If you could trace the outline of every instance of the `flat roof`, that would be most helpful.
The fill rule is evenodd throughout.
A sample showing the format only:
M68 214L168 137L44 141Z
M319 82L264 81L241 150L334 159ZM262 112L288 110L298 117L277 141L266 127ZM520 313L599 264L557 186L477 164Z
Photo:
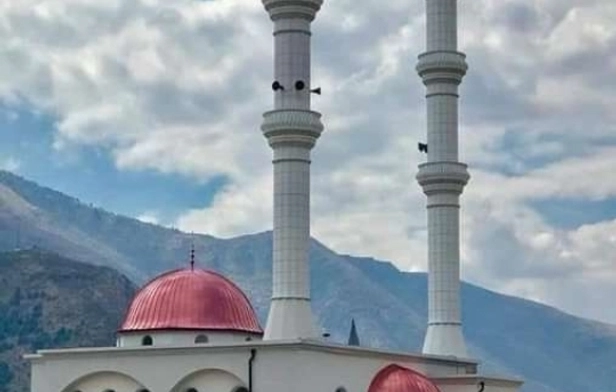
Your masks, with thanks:
M34 362L45 357L93 355L99 354L103 355L108 354L120 355L127 354L142 354L155 352L172 355L189 351L231 351L239 349L249 349L253 348L274 349L279 348L300 349L333 353L343 355L367 357L379 357L401 361L419 362L449 365L469 365L474 366L478 364L476 360L451 356L445 356L429 355L376 348L356 346L350 346L332 342L299 339L297 340L255 341L232 343L183 346L149 346L127 347L101 347L39 350L34 354L27 354L23 357Z

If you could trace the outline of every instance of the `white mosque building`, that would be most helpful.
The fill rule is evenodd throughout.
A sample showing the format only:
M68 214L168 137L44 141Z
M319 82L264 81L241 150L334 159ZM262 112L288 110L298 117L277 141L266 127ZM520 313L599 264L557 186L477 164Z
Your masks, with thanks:
M478 361L468 357L462 332L459 286L459 197L469 179L466 166L458 161L458 88L467 69L464 54L457 51L457 0L427 0L427 51L419 56L417 70L427 88L428 143L419 145L429 160L420 166L417 178L427 196L429 252L429 322L422 353L397 352L357 346L333 343L322 338L312 315L309 287L308 248L310 232L310 153L323 129L319 114L311 109L310 57L311 24L324 0L261 0L274 24L275 55L274 110L265 113L262 130L274 152L273 293L267 323L263 331L247 297L234 283L217 273L196 268L193 262L189 268L168 272L147 283L133 298L118 332L116 347L43 350L27 356L31 363L31 392L477 392L515 392L523 385L520 380L488 376L478 371Z

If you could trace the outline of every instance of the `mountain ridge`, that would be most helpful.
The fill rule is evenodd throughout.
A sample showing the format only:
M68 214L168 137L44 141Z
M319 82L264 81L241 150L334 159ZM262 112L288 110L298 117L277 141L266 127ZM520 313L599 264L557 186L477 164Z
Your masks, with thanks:
M36 245L76 259L117 269L139 283L159 273L188 264L188 251L193 242L201 266L221 272L232 279L246 292L263 322L266 316L271 292L271 232L249 234L230 239L220 239L205 235L190 235L177 230L164 228L90 207L76 199L48 189L9 173L0 171L0 233L0 250L14 247L15 241L1 241L3 237L19 232L21 246ZM607 392L616 391L616 336L611 325L592 321L566 314L552 307L463 283L462 288L465 333L471 354L484 361L483 371L521 377L527 380L523 391L544 392L567 392L587 389L586 380L592 379ZM362 343L371 346L418 352L425 332L427 306L425 273L401 272L391 263L337 254L314 239L310 247L311 287L315 314L334 341L345 342L348 336L351 318L355 319ZM7 202L8 196L1 195L6 188L36 212L36 220L20 216L19 209Z

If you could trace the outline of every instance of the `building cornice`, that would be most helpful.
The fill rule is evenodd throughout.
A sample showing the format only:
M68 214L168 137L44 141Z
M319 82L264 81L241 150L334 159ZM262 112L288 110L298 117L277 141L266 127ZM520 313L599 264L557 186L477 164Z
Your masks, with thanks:
M74 348L70 349L52 349L40 350L33 354L28 354L23 357L33 362L50 358L69 357L77 357L107 355L115 356L150 355L155 352L162 355L173 355L186 354L190 352L223 352L238 351L243 352L251 349L276 350L305 350L360 357L379 357L386 360L448 365L464 366L475 368L478 364L477 360L447 356L427 355L416 353L409 353L384 349L361 347L354 347L333 343L310 340L277 340L275 341L260 341L242 342L231 344L213 344L194 346L164 346L119 347Z
M504 377L496 375L455 375L449 376L429 377L439 385L475 385L480 382L484 382L486 386L501 387L514 387L516 388L522 385L524 381L518 378L512 377Z

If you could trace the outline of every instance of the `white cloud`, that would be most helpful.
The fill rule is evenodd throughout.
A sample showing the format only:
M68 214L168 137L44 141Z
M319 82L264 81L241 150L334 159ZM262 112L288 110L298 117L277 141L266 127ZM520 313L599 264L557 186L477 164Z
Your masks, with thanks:
M189 211L178 220L178 227L186 231L190 231L206 233L215 233L219 236L230 237L241 233L263 231L271 227L273 197L271 190L273 188L271 176L265 175L254 178L246 178L241 182L232 184L216 195L212 203L208 208Z
M0 169L12 172L17 172L21 166L21 161L13 157L9 157L3 160L0 160Z
M137 219L145 223L158 224L160 224L160 220L159 215L157 212L153 211L147 211L136 217L136 219Z
M105 146L121 170L155 170L189 176L198 181L225 175L227 184L210 205L187 212L177 220L180 227L226 237L271 227L271 152L259 130L262 112L271 108L270 84L272 63L271 23L258 0L193 1L187 0L26 0L0 2L0 99L9 105L24 101L57 117L56 149L69 149L77 143ZM614 260L613 220L568 230L552 227L528 206L530 201L564 198L598 200L616 196L613 178L614 157L614 67L616 63L616 6L599 0L481 0L460 2L460 43L469 56L470 71L463 86L461 140L463 159L470 163L473 177L464 198L464 275L469 279L499 290L547 301L577 313L616 321L616 314L607 316L596 308L582 306L582 299L605 304L599 294L616 289L609 260ZM327 127L313 154L313 235L340 252L390 259L405 269L425 269L426 256L424 198L413 177L421 157L416 151L416 142L425 139L423 88L413 69L415 56L424 49L423 0L326 1L314 25L314 83L323 87L324 95L313 100Z
M537 213L521 204L498 206L498 202L486 200L481 203L475 200L468 205L470 211L464 227L465 251L463 276L486 287L562 306L571 312L608 320L616 320L616 310L606 304L605 299L613 292L616 273L616 239L613 233L616 227L616 220L584 225L574 230L564 230L551 227L543 221Z

